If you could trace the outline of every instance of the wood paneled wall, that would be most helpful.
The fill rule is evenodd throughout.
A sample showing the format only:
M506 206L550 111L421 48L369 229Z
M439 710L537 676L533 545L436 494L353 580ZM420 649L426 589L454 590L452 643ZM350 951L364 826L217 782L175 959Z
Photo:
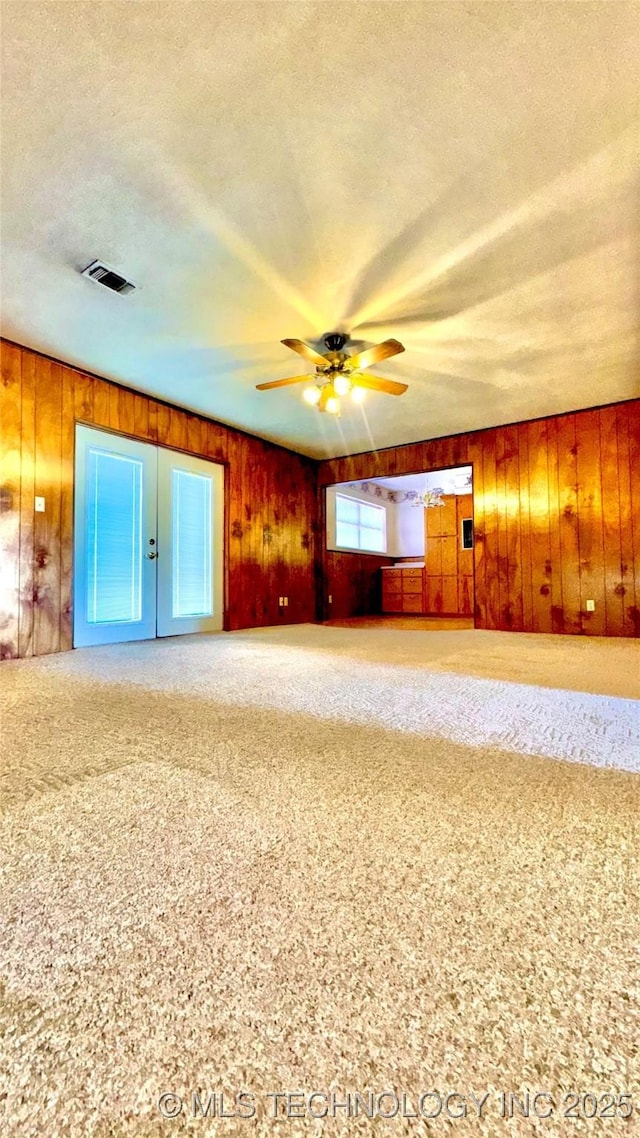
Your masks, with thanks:
M474 531L475 627L502 630L640 637L640 399L595 409L322 462L319 467L319 495L330 484L473 464ZM325 554L319 578L323 591L335 594L343 569L340 559L347 554ZM586 599L595 600L595 612L586 612Z
M393 565L393 559L376 555L325 551L325 569L326 581L331 583L326 589L325 603L321 609L319 618L323 620L344 618L382 612L382 592L381 565Z
M79 421L185 451L225 464L226 500L225 568L226 590L226 627L231 629L307 621L315 618L316 463L279 447L82 372L5 341L0 341L1 369L1 436L2 458L0 544L2 594L0 598L0 657L42 655L72 647L73 482L75 421ZM46 512L34 514L34 495L46 497ZM278 596L289 596L289 608L278 610Z
M235 629L379 612L379 567L391 559L347 553L328 553L324 547L324 486L335 483L471 464L474 472L475 559L475 626L493 629L640 637L640 399L597 409L317 463L243 433L92 376L2 340L0 399L3 471L0 489L0 657L38 655L68 649L72 643L73 471L75 421L92 424L224 463L227 500L225 533L226 627ZM46 496L46 513L34 514L34 495ZM276 599L287 594L289 607L279 611ZM586 599L595 600L595 613L586 613Z

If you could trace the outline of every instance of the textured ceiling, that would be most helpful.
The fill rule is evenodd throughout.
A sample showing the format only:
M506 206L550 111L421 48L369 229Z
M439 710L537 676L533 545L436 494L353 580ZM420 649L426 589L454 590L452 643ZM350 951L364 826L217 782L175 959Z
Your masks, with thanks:
M13 340L315 456L343 454L624 399L638 394L640 6L634 3L413 3L21 2L3 3L2 136L2 333ZM373 393L337 421L302 404L300 386L259 394L254 384L301 373L307 366L278 342L286 336L316 342L336 328L369 345L393 335L405 343L405 354L372 370L410 384L401 399ZM112 294L77 273L93 258L101 258L140 286L129 297Z

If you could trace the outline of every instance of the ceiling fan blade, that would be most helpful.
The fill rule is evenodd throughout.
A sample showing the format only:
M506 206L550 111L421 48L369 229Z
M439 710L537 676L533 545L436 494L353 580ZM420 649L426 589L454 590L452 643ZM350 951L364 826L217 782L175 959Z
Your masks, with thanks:
M256 385L256 390L267 390L308 381L312 381L314 377L308 374L306 375L298 376L275 381L268 382Z
M405 351L404 346L398 341L394 339L389 339L375 346L348 358L346 362L349 367L359 369L368 367L372 364L398 354Z
M352 382L354 386L383 392L391 395L398 396L402 395L408 389L408 385L403 383L369 375L357 375L352 377Z
M324 368L328 366L328 360L312 348L300 340L296 339L285 339L280 342L302 356L316 366Z

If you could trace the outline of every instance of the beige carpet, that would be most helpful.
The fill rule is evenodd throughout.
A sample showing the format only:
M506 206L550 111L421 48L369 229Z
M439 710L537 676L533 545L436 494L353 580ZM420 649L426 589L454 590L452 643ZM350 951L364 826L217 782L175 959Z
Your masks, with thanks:
M473 632L397 632L305 626L101 648L2 665L1 974L2 979L1 1134L29 1138L149 1138L153 1135L420 1135L629 1135L639 1130L638 1117L586 1120L589 1111L626 1113L626 1104L601 1097L631 1092L640 1111L638 908L640 652L638 643ZM537 1117L504 1119L501 1095L541 1092ZM253 1119L194 1117L194 1091L204 1104L224 1091L224 1114L255 1112ZM183 1099L179 1117L162 1121L157 1100L169 1091ZM563 1118L571 1091L580 1096L577 1120ZM278 1101L277 1119L269 1092L302 1096Z

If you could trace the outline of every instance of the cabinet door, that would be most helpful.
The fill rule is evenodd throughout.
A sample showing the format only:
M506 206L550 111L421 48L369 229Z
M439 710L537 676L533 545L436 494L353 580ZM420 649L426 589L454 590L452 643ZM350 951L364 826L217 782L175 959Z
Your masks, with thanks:
M434 614L442 612L442 578L434 576L432 577L427 577L425 581L425 609L427 613Z
M457 534L457 500L455 495L444 496L444 506L432 508L440 515L440 531L442 536L452 536Z
M463 576L458 579L458 612L462 615L472 615L473 608L472 604L473 590L473 576Z
M442 536L441 515L444 507L432 507L424 509L425 531L425 539L436 538Z
M398 613L403 611L402 604L402 592L384 592L383 594L383 601L382 606L383 612L392 613Z
M429 576L442 576L442 537L429 536L426 543L425 560L425 573Z
M402 611L402 593L401 574L399 570L381 569L382 581L382 611L389 613Z
M458 572L458 542L456 533L440 539L442 572L442 576L457 576Z
M450 614L458 614L458 578L455 576L443 576L442 581L442 612Z

